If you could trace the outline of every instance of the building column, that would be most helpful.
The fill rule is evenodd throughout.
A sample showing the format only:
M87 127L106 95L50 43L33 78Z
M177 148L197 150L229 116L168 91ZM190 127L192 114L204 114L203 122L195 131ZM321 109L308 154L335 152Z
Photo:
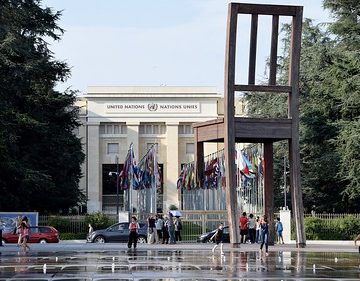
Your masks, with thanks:
M166 178L164 194L164 212L168 209L170 205L174 205L179 207L179 203L177 185L177 180L179 176L179 163L178 150L179 152L178 144L179 140L178 135L178 128L179 122L172 122L170 123L166 123L167 128L166 129L167 146L166 155L166 168L165 166L166 174Z
M87 212L90 213L102 211L102 200L101 195L102 197L100 178L100 170L101 170L99 158L99 124L88 124L88 136L87 157L88 183L88 187L87 200L88 198L87 207Z
M139 128L140 122L133 121L135 122L128 122L126 123L127 127L127 141L128 147L129 149L131 142L133 145L133 150L136 163L138 163L140 158L139 151ZM138 210L137 201L137 193L139 192L132 189L131 192L130 197L131 205L131 209L136 208L136 210ZM132 213L132 210L129 211Z

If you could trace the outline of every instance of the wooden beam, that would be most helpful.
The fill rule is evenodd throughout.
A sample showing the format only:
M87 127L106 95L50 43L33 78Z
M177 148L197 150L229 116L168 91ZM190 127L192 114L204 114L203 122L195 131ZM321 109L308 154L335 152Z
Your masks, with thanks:
M273 180L273 143L269 142L270 143L264 143L264 208L264 212L267 217L269 225L269 232L270 234L268 238L269 245L274 245L274 231L272 231L274 228L274 203Z
M248 84L255 84L256 61L257 41L258 20L258 15L256 14L252 14L251 23L250 39L249 58L248 82Z
M234 117L235 114L234 105L235 63L236 51L237 21L237 6L233 3L229 3L228 8L227 37L226 42L225 67L224 96L224 113L225 111L224 119L224 152L226 171L225 169L226 183L226 200L229 228L230 241L232 247L239 247L240 243L238 212L236 196L236 172L234 160L235 158L235 152Z
M265 85L235 85L234 87L235 91L250 92L267 92L286 93L290 93L292 88L289 86L283 86Z
M293 212L295 219L297 243L297 247L306 247L306 239L304 225L304 215L300 175L300 158L299 135L299 79L300 57L301 40L302 18L302 7L298 7L296 15L293 19L292 24L292 31L290 51L289 82L292 88L292 89L289 99L289 117L291 117L293 121L292 128L292 137L289 141L290 176Z
M235 117L234 121L235 139L238 142L256 142L260 143L268 141L275 141L287 139L290 139L292 135L292 119L277 119L257 118ZM218 119L216 120L212 120L205 122L199 123L194 126L196 141L194 142L223 142L224 140L225 130L224 121Z
M234 8L237 9L237 13L240 14L250 14L269 15L290 16L295 16L297 11L297 6L276 5L260 4L250 4L238 3L234 3Z
M270 70L269 81L269 85L276 85L277 60L278 40L279 19L279 18L278 14L272 17L272 34L271 43L270 62Z

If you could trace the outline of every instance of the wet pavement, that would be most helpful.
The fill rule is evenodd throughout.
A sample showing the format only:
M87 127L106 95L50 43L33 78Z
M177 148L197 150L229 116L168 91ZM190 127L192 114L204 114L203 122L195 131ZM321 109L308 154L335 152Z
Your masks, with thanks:
M19 252L17 247L13 245L7 245L1 249L0 258L0 280L61 280L84 281L97 280L101 281L120 280L219 280L242 280L246 281L255 280L320 280L324 281L337 280L360 280L360 254L355 251L344 248L346 252L334 251L324 246L315 251L304 250L300 252L293 247L270 247L269 257L258 251L258 246L254 247L246 246L239 249L230 249L228 245L225 246L225 255L221 255L217 251L213 256L210 244L180 245L173 246L153 245L138 245L137 249L127 250L125 244L89 245L31 245L31 249L28 253Z

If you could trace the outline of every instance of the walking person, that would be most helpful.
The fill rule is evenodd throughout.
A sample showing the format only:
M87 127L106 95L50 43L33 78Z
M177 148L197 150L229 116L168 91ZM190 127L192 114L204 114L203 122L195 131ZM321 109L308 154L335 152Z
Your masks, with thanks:
M22 239L21 247L22 247L24 252L27 252L25 251L30 250L30 248L27 243L28 243L29 239L30 232L29 231L29 226L27 218L26 220L23 219L22 223L21 221L20 231Z
M164 223L162 217L160 215L156 215L156 218L155 225L157 233L158 240L159 244L161 239L162 241L162 231Z
M182 223L180 218L178 215L175 220L175 240L178 241L182 241L181 234L182 227Z
M215 253L215 249L219 246L220 243L220 251L221 255L224 255L223 248L223 225L221 222L219 226L218 227L218 228L214 234L210 239L210 240L215 242L217 244L212 248L212 252L213 254Z
M358 251L359 249L359 255L360 253L360 234L355 238L354 242L356 247L358 245L359 246Z
M3 246L2 241L2 233L4 228L4 224L1 220L0 223L0 247L2 247Z
M176 243L175 234L175 226L173 216L170 212L169 214L169 218L167 222L167 226L169 234L169 244L174 244Z
M260 230L262 242L261 241L260 251L261 253L264 245L265 243L265 248L266 256L268 256L268 244L269 230L269 226L268 221L266 216L263 216L260 222L260 224L261 230Z
M148 219L148 243L151 244L156 243L154 242L158 239L155 238L156 230L155 219L151 214Z
M257 216L256 221L256 243L261 243L261 233L260 218L261 217Z
M168 244L169 242L169 236L168 223L168 219L169 221L168 217L165 216L163 225L162 234L162 244Z
M15 221L16 224L15 233L16 234L18 235L18 239L17 246L20 247L21 245L22 239L20 231L22 219L21 216L18 216Z
M284 244L283 236L282 232L283 234L283 226L282 222L281 222L279 217L277 217L277 221L275 225L275 229L277 234L277 240L278 244Z
M255 243L256 233L256 222L253 214L251 214L249 215L248 224L248 229L250 242L251 244Z
M246 212L243 212L242 217L240 219L240 243L246 243L246 238L248 234L248 219L246 215Z
M140 228L138 222L137 224L137 220L135 216L132 216L131 221L131 222L129 225L129 230L130 230L128 242L128 246L129 250L132 246L132 244L134 245L134 249L136 249L137 243L137 236L138 236L137 232L139 228Z

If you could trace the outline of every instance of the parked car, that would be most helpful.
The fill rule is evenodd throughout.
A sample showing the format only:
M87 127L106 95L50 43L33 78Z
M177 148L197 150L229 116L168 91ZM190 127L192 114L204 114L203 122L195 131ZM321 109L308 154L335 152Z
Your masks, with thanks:
M209 243L216 242L210 240L211 238L215 233L217 229L215 229L215 230L201 234L198 238L197 241L199 243ZM229 229L228 226L226 226L222 229L224 230L223 235L223 242L226 243L230 243Z
M60 239L59 238L59 233L54 227L50 226L30 226L29 231L29 239L28 243L58 243ZM2 239L3 243L17 243L19 235L13 233L15 232L11 231L9 232L3 232L2 237Z
M96 230L88 234L87 238L87 242L92 243L96 243L119 242L127 242L129 235L129 222L122 222L113 225L105 229ZM138 230L138 234L137 243L147 243L147 225L143 223L139 223L140 228Z

